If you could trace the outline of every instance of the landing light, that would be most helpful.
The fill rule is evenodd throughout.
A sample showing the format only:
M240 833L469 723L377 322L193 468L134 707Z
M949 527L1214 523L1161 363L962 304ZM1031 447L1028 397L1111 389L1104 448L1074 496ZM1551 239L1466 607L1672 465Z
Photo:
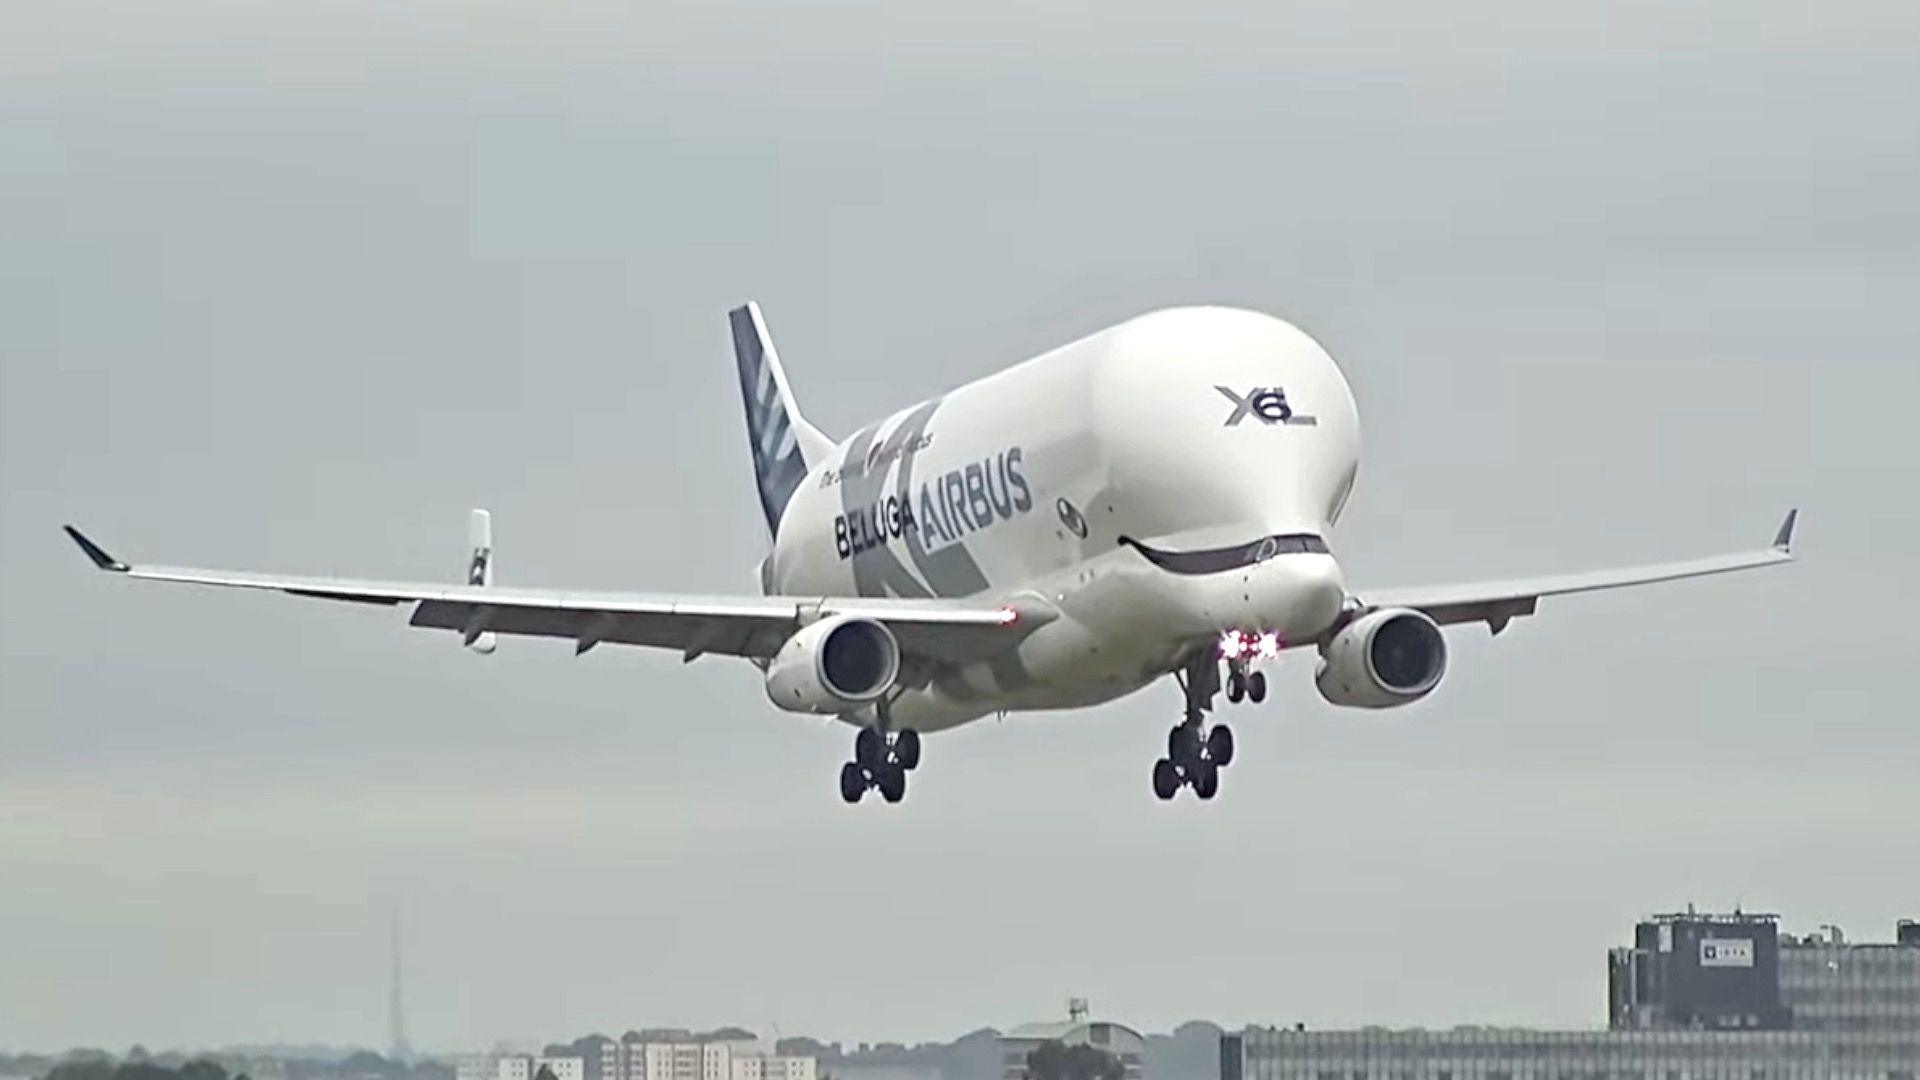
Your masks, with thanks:
M1227 630L1222 633L1218 647L1221 656L1229 660L1237 659L1246 654L1249 650L1251 643L1243 632L1238 630Z
M1010 625L1016 622L1020 616L1016 609L1009 607L1004 607L999 610L997 616L998 622L1002 625Z
M1221 632L1217 651L1222 658L1230 660L1245 658L1274 659L1279 655L1285 644L1276 632L1269 631L1258 633L1236 629Z

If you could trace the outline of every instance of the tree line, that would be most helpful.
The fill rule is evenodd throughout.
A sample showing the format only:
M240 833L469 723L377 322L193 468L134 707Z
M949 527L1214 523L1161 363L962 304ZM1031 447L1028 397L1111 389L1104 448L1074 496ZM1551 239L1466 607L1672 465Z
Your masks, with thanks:
M144 1061L117 1062L105 1057L83 1057L64 1060L53 1066L42 1080L249 1080L245 1072L230 1078L226 1069L216 1062L203 1059L189 1060L175 1067Z

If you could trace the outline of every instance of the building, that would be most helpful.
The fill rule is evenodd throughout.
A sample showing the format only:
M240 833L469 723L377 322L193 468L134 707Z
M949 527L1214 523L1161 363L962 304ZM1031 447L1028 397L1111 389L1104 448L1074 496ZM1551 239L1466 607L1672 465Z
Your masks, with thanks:
M499 1080L499 1065L500 1055L493 1053L458 1054L453 1060L455 1080Z
M1026 1024L1017 1027L999 1037L1003 1080L1028 1080L1027 1060L1030 1053L1049 1042L1057 1042L1067 1046L1085 1045L1111 1054L1121 1062L1126 1080L1142 1080L1146 1040L1138 1031L1118 1023L1088 1019L1086 1001L1075 998L1069 1005L1069 1019L1065 1022Z
M1790 1012L1793 1030L1828 1032L1920 1031L1920 923L1905 919L1898 924L1893 943L1848 943L1838 927L1823 927L1821 933L1803 936L1781 935L1779 942L1779 982L1781 999Z
M1635 1029L1787 1030L1790 1014L1780 1001L1778 916L1735 913L1728 915L1697 914L1690 909L1686 914L1657 915L1636 925L1633 946L1614 949L1609 955L1610 1026L1616 1030Z
M539 1080L543 1071L549 1071L555 1080L586 1080L586 1062L581 1056L541 1056L533 1060L533 1076Z
M584 1080L620 1080L619 1065L619 1043L602 1035L586 1035L567 1044L548 1044L542 1052L549 1057L580 1057L584 1066Z
M1657 916L1636 926L1634 946L1612 950L1609 956L1610 1026L1617 1030L1639 1029L1780 1030L1842 1032L1920 1030L1920 924L1903 919L1892 943L1848 943L1838 927L1822 927L1820 933L1798 937L1778 932L1776 915L1706 915L1689 913Z
M631 1033L619 1042L617 1080L816 1080L818 1072L816 1057L776 1054L754 1037L743 1032L727 1031L700 1037L684 1031L657 1029ZM603 1080L616 1080L612 1073Z
M1653 917L1636 926L1633 945L1609 951L1609 1030L1559 1032L1467 1027L1444 1031L1316 1031L1251 1028L1221 1039L1221 1080L1920 1080L1920 924L1902 920L1892 943L1848 945L1835 927L1804 938L1778 933L1775 915L1688 913Z
M781 1055L756 1053L736 1054L732 1056L730 1080L818 1080L817 1058L809 1056Z
M585 1080L586 1066L585 1060L578 1056L557 1056L511 1054L498 1057L495 1070L495 1080L541 1080L542 1070L550 1073L554 1080ZM457 1065L456 1078L460 1080Z
M1311 1031L1252 1028L1222 1037L1221 1080L1915 1080L1920 1074L1920 1030L1846 1035L1798 1031L1746 1032L1698 1030L1606 1030L1563 1032L1464 1028L1441 1032L1372 1029L1357 1031Z

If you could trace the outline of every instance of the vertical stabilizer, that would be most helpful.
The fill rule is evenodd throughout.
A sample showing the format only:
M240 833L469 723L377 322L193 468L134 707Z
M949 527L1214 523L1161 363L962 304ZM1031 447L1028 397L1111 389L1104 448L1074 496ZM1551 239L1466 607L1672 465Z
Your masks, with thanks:
M776 533L784 509L811 466L824 459L833 446L830 440L801 417L758 306L753 301L728 313L740 382L751 455L760 502L770 537Z

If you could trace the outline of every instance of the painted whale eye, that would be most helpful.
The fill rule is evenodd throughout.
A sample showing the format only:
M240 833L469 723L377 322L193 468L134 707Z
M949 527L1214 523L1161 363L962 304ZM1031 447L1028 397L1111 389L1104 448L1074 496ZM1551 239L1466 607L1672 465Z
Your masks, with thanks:
M1083 515L1065 497L1056 500L1056 509L1061 522L1079 538L1084 539L1089 535L1089 527Z

